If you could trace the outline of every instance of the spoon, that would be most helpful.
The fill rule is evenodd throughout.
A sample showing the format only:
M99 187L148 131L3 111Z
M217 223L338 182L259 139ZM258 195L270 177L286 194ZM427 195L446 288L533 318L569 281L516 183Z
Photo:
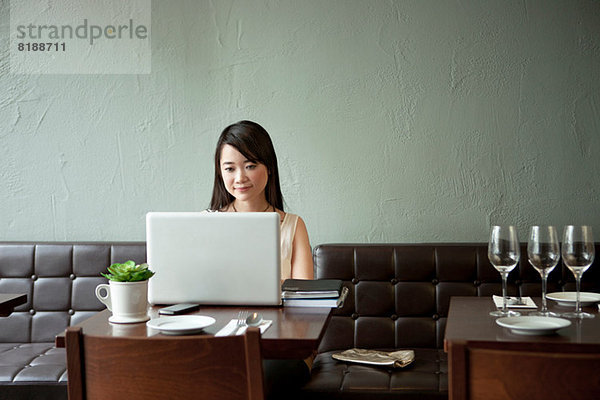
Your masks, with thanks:
M251 314L246 318L246 325L250 327L256 327L260 325L263 321L263 316L259 313L255 312Z

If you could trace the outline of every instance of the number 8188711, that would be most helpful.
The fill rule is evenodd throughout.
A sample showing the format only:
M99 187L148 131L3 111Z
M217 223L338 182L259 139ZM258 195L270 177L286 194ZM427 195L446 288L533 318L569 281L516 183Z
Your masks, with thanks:
M37 51L41 52L48 51L48 52L53 51L66 51L66 46L64 42L40 42L42 43L34 42L20 42L17 46L18 51Z

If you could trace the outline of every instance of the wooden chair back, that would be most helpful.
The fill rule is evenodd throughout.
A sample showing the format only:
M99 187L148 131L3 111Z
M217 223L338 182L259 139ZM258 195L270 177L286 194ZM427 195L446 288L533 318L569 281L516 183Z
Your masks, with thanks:
M568 399L600 399L600 379L597 372L600 368L600 353L592 350L566 349L562 351L547 351L543 347L530 345L529 348L517 345L511 350L497 348L497 344L483 343L469 343L464 348L465 352L463 356L466 362L464 373L464 387L455 389L449 398L453 400L509 400L513 399L544 400L553 398Z
M70 400L126 399L131 400L193 399L262 400L264 396L262 365L260 345L260 331L256 328L249 328L245 335L224 337L202 336L163 336L128 338L84 335L80 327L68 327L66 333L68 392Z

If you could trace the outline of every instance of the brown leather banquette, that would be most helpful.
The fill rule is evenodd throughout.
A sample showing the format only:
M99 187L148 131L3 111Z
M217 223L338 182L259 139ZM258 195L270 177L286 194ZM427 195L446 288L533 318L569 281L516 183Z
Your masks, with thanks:
M502 293L500 276L487 259L487 243L463 244L439 243L435 244L329 244L317 246L314 250L316 279L341 278L350 291L343 308L335 310L315 361L311 379L296 396L300 398L323 399L439 399L448 397L447 357L443 350L444 331L451 296L489 296ZM360 365L351 365L333 360L332 353L352 347L383 350L410 349L415 350L415 362L406 368L397 370ZM522 262L509 276L509 295L516 295L520 290L523 296L541 296L541 283L539 275L526 261L526 248L522 247ZM571 272L561 264L549 275L548 292L574 290L574 281ZM582 290L600 292L600 263L598 259L583 276Z
M28 303L18 307L9 317L0 318L0 399L42 399L46 400L67 398L66 354L64 349L54 348L54 337L68 326L80 322L106 307L96 299L94 290L97 285L107 281L99 275L111 264L131 259L143 263L146 258L145 242L127 243L123 242L107 243L66 243L0 242L0 293L27 293Z
M314 251L316 278L341 278L350 291L344 307L335 311L316 358L311 379L298 393L290 393L286 398L319 399L343 398L354 399L389 398L410 399L447 398L447 362L442 347L450 296L486 296L500 292L500 276L487 261L487 245L480 244L331 244L317 246ZM104 308L94 295L94 287L105 280L99 275L109 264L130 259L143 263L146 258L145 242L83 243L76 242L68 243L0 242L0 293L27 293L28 301L7 318L0 318L0 399L66 399L66 359L64 349L54 348L54 336L70 325L78 323ZM398 370L344 364L331 359L332 352L354 347L380 349L415 349L416 361L406 369ZM510 293L514 295L520 289L523 295L540 296L539 275L526 262L509 275ZM575 290L572 275L565 267L558 267L550 275L548 291ZM583 277L583 290L600 292L600 262L596 261Z

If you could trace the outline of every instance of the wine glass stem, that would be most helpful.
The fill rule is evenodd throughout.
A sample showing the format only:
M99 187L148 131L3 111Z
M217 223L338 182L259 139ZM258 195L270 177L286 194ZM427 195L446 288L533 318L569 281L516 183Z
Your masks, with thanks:
M580 313L581 312L580 303L580 284L581 276L582 275L578 274L575 276L576 282L576 313Z
M506 272L502 272L501 274L502 280L502 284L503 304L503 309L502 309L504 313L508 312L507 297L507 278L508 274Z
M547 291L547 277L548 276L544 275L542 277L542 308L541 312L545 313L546 312L547 312L546 289Z

